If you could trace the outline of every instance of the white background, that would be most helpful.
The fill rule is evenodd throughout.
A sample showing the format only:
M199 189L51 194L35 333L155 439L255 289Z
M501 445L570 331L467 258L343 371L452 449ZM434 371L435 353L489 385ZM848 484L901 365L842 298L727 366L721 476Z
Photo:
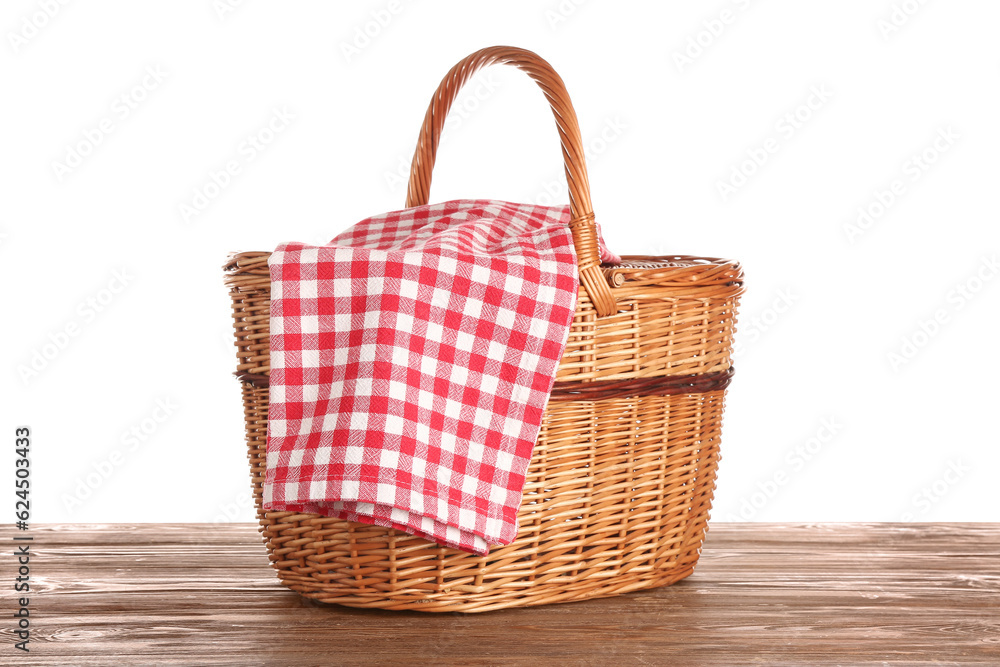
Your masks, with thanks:
M4 288L0 485L12 484L15 425L32 426L33 522L253 521L229 305L220 269L230 251L270 250L281 241L323 242L362 217L403 207L405 170L429 96L450 65L481 46L511 44L535 50L555 66L570 88L588 145L594 206L609 244L621 254L698 254L739 259L749 287L740 312L736 377L728 395L714 520L845 521L998 520L997 354L1000 233L997 226L1000 5L986 0L919 4L915 0L651 2L278 2L190 0L166 3L5 1L1 15L0 264ZM555 128L542 95L521 72L492 67L464 92L440 153L431 200L479 196L548 203L566 202ZM240 170L223 188L212 188L212 175L234 159ZM275 108L295 118L268 135ZM270 142L253 152L245 141L257 135ZM859 207L875 214L858 226Z

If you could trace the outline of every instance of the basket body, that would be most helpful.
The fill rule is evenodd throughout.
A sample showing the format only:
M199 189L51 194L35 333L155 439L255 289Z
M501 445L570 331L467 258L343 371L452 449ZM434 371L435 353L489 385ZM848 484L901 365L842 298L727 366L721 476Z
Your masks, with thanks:
M736 313L743 287L742 268L733 261L688 257L623 257L623 264L601 267L617 301L616 312L599 318L586 290L581 286L575 318L528 470L516 540L482 557L444 547L396 530L312 514L262 511L268 402L269 304L268 252L235 254L226 268L232 301L253 491L266 549L282 583L308 598L355 607L469 612L597 598L666 585L688 576L694 569L707 528L718 460L725 391L732 371L731 354Z

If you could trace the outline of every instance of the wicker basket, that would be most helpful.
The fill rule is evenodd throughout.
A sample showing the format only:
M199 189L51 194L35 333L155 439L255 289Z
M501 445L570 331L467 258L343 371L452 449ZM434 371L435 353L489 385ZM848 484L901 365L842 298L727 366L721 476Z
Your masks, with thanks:
M670 584L692 574L705 536L715 482L725 390L732 375L731 352L736 312L744 282L740 264L716 258L624 256L622 265L600 265L581 138L576 116L561 79L544 60L526 50L495 46L474 53L456 65L443 80L428 108L413 161L407 206L426 204L438 141L448 111L460 88L478 69L494 63L511 64L526 72L541 86L553 110L562 142L581 280L577 310L527 474L516 540L481 557L438 545L395 530L311 514L261 510L268 406L269 338L269 252L233 254L225 268L232 298L253 490L267 551L282 583L307 598L354 607L473 612L603 597Z

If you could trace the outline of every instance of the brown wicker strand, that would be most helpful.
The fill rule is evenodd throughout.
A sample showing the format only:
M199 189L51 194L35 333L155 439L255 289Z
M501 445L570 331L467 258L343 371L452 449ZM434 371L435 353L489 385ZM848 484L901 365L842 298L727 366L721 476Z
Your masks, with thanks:
M635 379L604 381L571 381L555 382L548 401L576 401L587 400L594 401L641 396L661 396L686 393L702 393L726 389L732 380L734 369L731 367L723 371L685 376L655 376ZM265 374L234 372L234 375L240 380L256 388L265 388L269 386L269 375Z

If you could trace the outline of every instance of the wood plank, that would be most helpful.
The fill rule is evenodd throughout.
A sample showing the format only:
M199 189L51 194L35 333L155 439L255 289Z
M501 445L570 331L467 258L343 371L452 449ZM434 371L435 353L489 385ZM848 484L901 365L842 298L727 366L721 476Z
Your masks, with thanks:
M46 524L32 527L32 649L29 661L13 649L12 622L0 624L0 664L79 665L111 664L114 655L123 664L408 664L420 661L477 665L510 664L779 664L1000 665L1000 524L713 524L695 575L673 586L608 599L470 615L351 609L309 601L278 584L255 525L135 524ZM13 580L13 557L0 558L0 576ZM7 524L0 533L9 546L15 531ZM4 607L14 608L8 592Z

